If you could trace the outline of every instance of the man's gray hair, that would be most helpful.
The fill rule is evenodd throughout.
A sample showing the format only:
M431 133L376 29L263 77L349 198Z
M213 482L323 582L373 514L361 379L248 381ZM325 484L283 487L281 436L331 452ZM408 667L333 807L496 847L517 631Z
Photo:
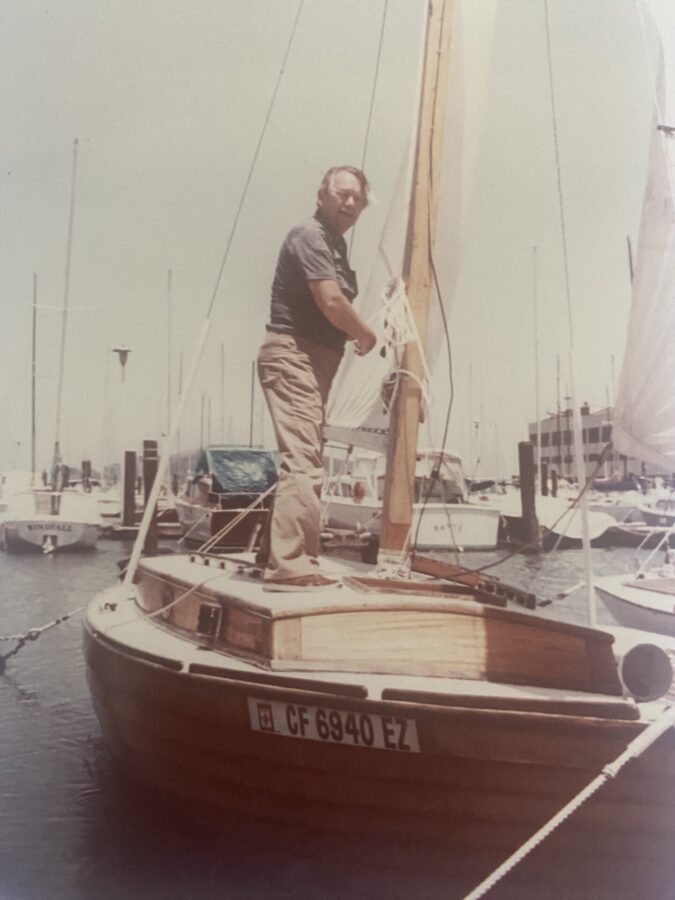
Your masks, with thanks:
M319 188L320 193L328 189L334 176L341 172L346 172L351 174L359 181L365 200L365 205L368 204L370 196L370 185L363 171L353 166L337 166L329 169L324 175Z

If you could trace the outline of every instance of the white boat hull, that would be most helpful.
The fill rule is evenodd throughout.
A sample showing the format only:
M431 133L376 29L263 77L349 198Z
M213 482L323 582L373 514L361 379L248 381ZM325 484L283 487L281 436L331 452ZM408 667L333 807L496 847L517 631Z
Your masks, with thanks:
M26 520L4 521L0 530L2 543L7 551L41 551L46 552L68 550L82 550L95 548L100 532L99 524L65 520L34 519Z
M652 527L671 527L675 522L675 513L658 510L658 509L645 506L641 506L639 510L642 518L646 524Z
M412 534L417 548L436 549L488 550L497 547L500 512L497 508L464 504L428 504L424 510L419 527L421 504L414 504ZM379 535L381 524L381 506L367 503L356 503L350 498L333 497L326 504L326 526Z
M656 591L632 586L625 582L634 580L634 576L623 574L598 578L595 582L595 588L602 601L619 623L627 627L666 635L675 636L675 594L663 594Z

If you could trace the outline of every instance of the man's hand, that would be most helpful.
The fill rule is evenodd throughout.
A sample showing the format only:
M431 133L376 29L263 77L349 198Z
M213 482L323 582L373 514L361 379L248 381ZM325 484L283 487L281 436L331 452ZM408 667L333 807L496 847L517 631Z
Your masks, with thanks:
M377 339L374 333L362 320L348 300L342 293L337 282L331 279L309 280L308 285L315 301L320 310L330 323L343 332L350 339L354 341L356 353L361 356L365 355L372 350L376 343Z
M370 352L375 347L377 340L375 333L371 329L366 326L365 325L363 331L354 341L355 347L355 351L358 356L364 356Z

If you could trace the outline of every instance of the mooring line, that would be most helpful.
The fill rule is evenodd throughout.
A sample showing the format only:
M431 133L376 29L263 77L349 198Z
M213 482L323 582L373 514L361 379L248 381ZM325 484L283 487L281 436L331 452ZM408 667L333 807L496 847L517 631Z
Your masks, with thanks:
M668 706L659 717L641 732L612 763L606 764L598 775L529 839L463 899L465 900L478 900L488 892L548 836L589 799L607 782L615 778L626 763L638 757L646 750L663 734L675 724L675 707Z
M4 673L7 660L14 656L28 643L37 640L43 633L64 622L85 609L83 605L41 626L33 628L22 634L13 634L0 636L0 641L17 641L16 645L12 650L5 654L0 656L0 675Z

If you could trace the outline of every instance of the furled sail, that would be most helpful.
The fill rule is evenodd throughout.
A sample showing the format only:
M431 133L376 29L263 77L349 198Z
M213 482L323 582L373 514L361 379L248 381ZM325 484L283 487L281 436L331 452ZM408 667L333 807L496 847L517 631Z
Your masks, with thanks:
M669 58L666 44L655 91L655 111L650 150L648 174L635 265L631 314L613 425L612 438L615 449L626 456L638 458L649 465L675 472L675 209L673 192L675 140L672 98L670 114L666 112L665 82ZM662 40L674 44L672 36L661 31Z

